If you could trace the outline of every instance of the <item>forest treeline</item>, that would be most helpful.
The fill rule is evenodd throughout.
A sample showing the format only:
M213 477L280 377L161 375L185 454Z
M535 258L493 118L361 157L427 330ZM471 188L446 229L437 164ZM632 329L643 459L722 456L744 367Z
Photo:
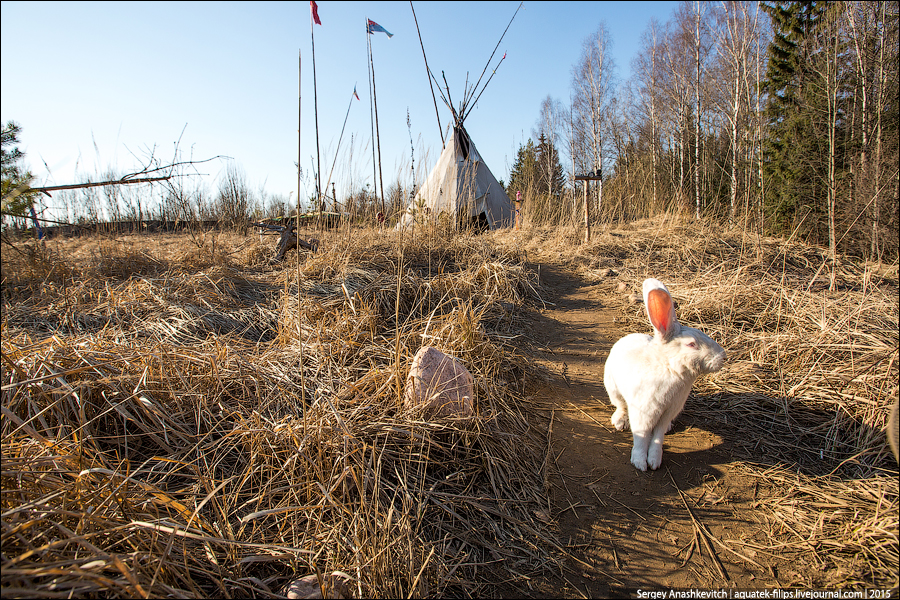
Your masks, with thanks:
M535 224L581 223L584 218L582 183L573 176L593 174L588 203L594 223L611 223L675 212L762 234L790 236L827 247L833 252L891 261L898 257L898 165L900 130L898 115L898 2L871 1L805 2L704 2L684 0L665 23L649 21L628 80L620 80L610 50L615 40L602 22L582 43L580 58L571 68L571 85L568 103L548 97L540 105L532 136L521 144L505 186L511 198L522 191L524 219ZM183 177L188 169L166 170L172 178L153 187L107 186L54 193L53 198L28 193L7 203L9 188L30 179L16 147L21 128L12 121L3 127L4 223L26 224L25 206L35 202L39 217L52 213L65 224L131 220L189 221L212 220L234 223L295 213L298 199L251 188L240 165L230 160L212 191L195 178ZM419 177L399 176L381 196L352 173L350 187L340 194L333 183L324 190L326 209L351 214L357 221L375 223L380 211L392 222L414 194ZM316 194L303 200L303 210L315 207ZM122 174L101 173L100 180L115 180Z
M537 222L577 222L584 218L581 185L572 175L595 174L602 179L591 183L590 204L594 219L604 222L641 218L673 210L766 234L791 235L843 252L869 258L896 259L898 239L898 2L710 2L684 1L665 24L651 20L642 37L640 54L633 59L631 79L618 82L610 50L614 40L603 24L585 40L579 61L573 66L569 104L548 97L542 104L532 137L520 146L507 186L511 197L522 190L527 218Z

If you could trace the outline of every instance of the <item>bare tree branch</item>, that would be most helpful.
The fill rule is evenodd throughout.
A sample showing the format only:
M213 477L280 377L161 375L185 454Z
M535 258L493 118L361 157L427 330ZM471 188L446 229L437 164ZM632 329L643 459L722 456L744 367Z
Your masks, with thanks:
M172 179L173 175L168 175L159 177L136 179L122 179L106 181L75 184L70 184L54 186L34 187L29 187L24 190L26 192L32 191L46 193L51 191L55 191L96 187L112 185L122 185L153 182Z

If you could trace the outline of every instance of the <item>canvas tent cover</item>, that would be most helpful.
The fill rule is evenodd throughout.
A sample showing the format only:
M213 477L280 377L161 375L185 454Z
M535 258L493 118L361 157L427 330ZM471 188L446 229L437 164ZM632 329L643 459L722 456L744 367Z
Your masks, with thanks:
M488 227L492 229L512 226L514 213L512 204L505 191L486 165L463 127L454 127L435 166L401 218L400 224L405 227L411 224L419 217L420 222L425 222L425 216L431 217L446 213L460 222Z

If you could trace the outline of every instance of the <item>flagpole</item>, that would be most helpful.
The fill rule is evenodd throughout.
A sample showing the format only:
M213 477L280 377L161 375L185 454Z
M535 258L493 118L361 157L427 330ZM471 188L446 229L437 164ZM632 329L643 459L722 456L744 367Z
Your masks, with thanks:
M297 338L299 346L299 363L302 413L304 432L307 424L306 413L305 384L303 369L304 358L303 354L301 294L301 267L299 247L298 243L296 271L297 277ZM297 165L298 187L296 224L295 233L299 242L300 228L301 190L301 146L302 112L302 50L298 50L298 158ZM289 221L285 224L289 227Z
M319 212L319 221L321 225L321 196L322 192L321 181L320 154L318 118L317 109L317 93L316 76L315 55L314 32L314 20L311 11L311 17L310 21L311 27L312 54L313 72L314 98L315 130L316 128L316 147L317 151L316 158L317 184L316 197L316 205L315 209Z
M302 99L302 51L298 51L298 150L297 173L298 180L297 213L296 229L299 236L301 200L301 151L301 137L302 115L301 105ZM299 272L299 262L298 264L298 274Z
M372 79L372 91L374 102L375 124L376 141L378 153L378 165L379 185L381 194L382 214L386 217L381 160L380 141L380 135L378 122L377 101L377 96L375 78L374 64L371 40L369 40L369 54ZM367 21L367 36L372 34L368 34L368 18Z
M367 71L369 79L370 105L370 121L372 141L373 167L373 190L377 200L378 196L377 167L376 148L375 119L373 109L373 82L371 64L371 36L368 30L368 19L366 16L366 28L367 52L369 60L367 67ZM385 209L382 193L381 212L382 217L385 217Z

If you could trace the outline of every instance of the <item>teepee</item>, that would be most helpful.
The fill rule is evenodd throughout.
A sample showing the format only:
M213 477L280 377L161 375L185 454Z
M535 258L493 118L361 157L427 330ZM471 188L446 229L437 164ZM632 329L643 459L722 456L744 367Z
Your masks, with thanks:
M452 104L448 87L444 76L446 95L425 61L430 86L433 79L444 103L450 111L453 119L453 127L436 164L400 218L398 226L403 227L445 217L458 226L482 229L493 229L512 226L514 222L514 209L507 194L482 158L464 127L464 121L506 57L505 53L494 68L489 78L479 90L479 86L506 32L504 31L475 85L466 90L457 111ZM521 3L510 23L521 8Z
M436 164L400 219L400 226L405 227L417 222L424 223L430 219L446 217L459 226L483 229L493 229L512 226L514 213L509 197L481 157L462 124L458 122L454 127Z

